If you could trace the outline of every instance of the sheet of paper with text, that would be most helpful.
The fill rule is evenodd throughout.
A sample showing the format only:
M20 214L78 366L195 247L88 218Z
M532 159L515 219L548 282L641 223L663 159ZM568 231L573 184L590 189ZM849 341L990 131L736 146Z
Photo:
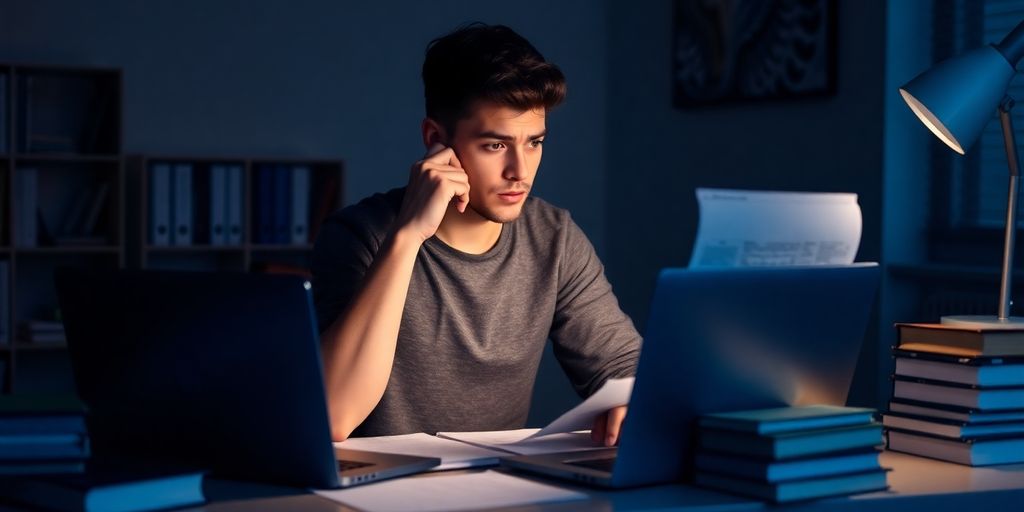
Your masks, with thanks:
M700 221L689 268L764 266L845 265L853 263L859 246L862 229L862 217L856 193L825 193L758 191L698 188L696 192L699 206Z

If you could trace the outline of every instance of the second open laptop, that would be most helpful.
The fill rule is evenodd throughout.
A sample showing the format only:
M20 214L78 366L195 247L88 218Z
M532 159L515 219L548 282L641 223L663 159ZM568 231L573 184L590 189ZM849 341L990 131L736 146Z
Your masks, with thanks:
M308 282L299 277L228 273L59 270L55 279L66 331L77 392L88 408L88 425L94 454L143 459L210 469L213 475L313 488L344 487L426 470L440 463L440 459L335 449L331 441L315 316Z
M757 268L690 270L665 268L658 278L627 415L621 431L619 447L594 451L509 457L501 464L522 470L614 488L654 484L679 480L690 472L685 463L692 454L692 423L700 414L791 405L820 404L845 405L878 284L880 271L875 263L839 267Z

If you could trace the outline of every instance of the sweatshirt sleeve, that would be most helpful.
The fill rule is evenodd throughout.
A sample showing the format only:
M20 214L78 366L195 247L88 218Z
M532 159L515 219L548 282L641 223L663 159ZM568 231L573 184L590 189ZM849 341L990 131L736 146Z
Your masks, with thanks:
M578 393L585 397L595 392L609 378L630 376L634 374L640 351L641 338L632 321L621 309L604 272L604 268L587 236L567 215L563 231L563 252L559 262L559 285L554 319L550 335L556 357Z

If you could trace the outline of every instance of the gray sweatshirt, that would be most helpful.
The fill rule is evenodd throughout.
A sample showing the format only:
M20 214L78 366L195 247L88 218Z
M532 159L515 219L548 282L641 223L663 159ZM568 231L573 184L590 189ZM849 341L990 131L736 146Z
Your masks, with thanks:
M478 255L462 253L434 237L422 244L415 263L399 331L393 368L382 400L352 435L369 436L422 432L494 430L523 428L526 420L538 365L547 339L552 339L554 353L580 396L593 394L609 378L634 374L641 340L630 318L621 311L590 241L565 211L537 198L529 197L518 220L504 224L498 241L488 252ZM335 321L351 301L397 215L405 189L395 189L383 194L376 194L329 216L317 237L312 264L314 298L321 333Z

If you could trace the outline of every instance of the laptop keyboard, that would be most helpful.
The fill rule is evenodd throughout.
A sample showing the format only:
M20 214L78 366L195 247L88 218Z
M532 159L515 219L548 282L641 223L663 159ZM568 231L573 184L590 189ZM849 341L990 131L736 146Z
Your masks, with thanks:
M341 472L349 470L353 470L371 466L375 464L365 462L345 460L337 460L338 471Z
M615 461L615 457L609 457L611 458L588 459L572 461L566 462L569 464L611 473Z

